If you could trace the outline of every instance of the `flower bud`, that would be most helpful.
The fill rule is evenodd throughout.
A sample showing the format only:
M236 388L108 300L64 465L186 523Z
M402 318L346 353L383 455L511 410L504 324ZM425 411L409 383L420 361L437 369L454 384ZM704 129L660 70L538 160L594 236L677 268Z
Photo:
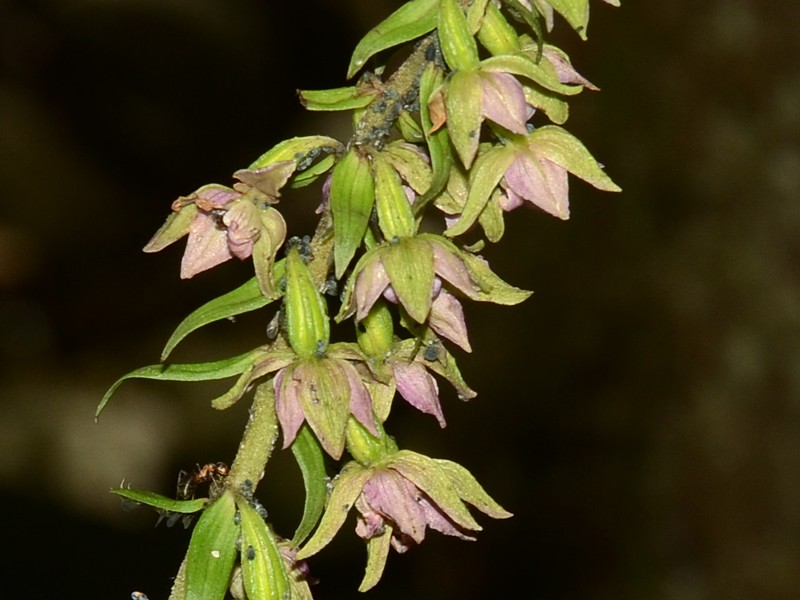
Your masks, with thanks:
M510 25L501 12L495 5L490 3L487 7L481 26L478 32L478 38L483 46L493 55L514 54L520 50L520 45L517 33L514 28Z
M477 45L470 31L467 20L457 0L442 0L439 13L438 30L442 52L447 63L454 71L473 68L478 64L479 60Z
M367 466L372 465L398 451L398 449L394 441L383 431L382 427L378 425L379 437L374 435L355 419L349 419L346 432L347 446L348 451L358 463Z
M409 199L404 189L399 175L392 165L379 154L375 154L373 162L375 181L375 199L379 225L385 238L390 240L414 235L416 227L414 218Z
M296 248L291 248L287 254L286 265L286 285L285 304L287 333L291 347L299 357L307 357L324 352L327 348L330 334L328 317L325 302L314 284L311 274Z
M390 350L393 340L393 325L391 313L384 302L380 301L375 303L370 311L360 323L357 332L358 344L367 355L378 360L383 360Z

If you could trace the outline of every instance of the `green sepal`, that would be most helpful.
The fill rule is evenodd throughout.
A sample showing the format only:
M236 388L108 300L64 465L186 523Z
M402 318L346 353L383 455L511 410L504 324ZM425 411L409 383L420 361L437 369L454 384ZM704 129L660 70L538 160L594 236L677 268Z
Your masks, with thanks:
M457 0L441 0L438 19L438 32L442 54L449 67L455 71L474 68L479 61L478 48L464 13Z
M469 30L472 34L476 34L480 29L490 0L471 0L471 1L467 9L466 16Z
M419 143L425 140L425 137L421 127L414 119L408 110L403 110L397 120L396 125L403 139L412 143Z
M367 107L379 93L375 88L349 86L340 88L321 90L302 90L297 92L303 106L309 111L331 111L350 110Z
M589 0L546 0L550 5L565 18L569 24L579 35L582 39L587 40L587 34L586 30L589 18Z
M353 147L334 168L330 190L329 201L334 224L334 257L336 278L340 279L361 243L367 228L374 203L374 185L371 167L368 160Z
M415 232L415 222L411 205L403 187L399 174L382 153L378 153L374 156L373 165L375 192L375 203L379 226L385 239L390 240L395 238L412 236Z
M327 476L325 468L323 452L317 439L311 432L308 427L304 426L300 430L291 447L294 456L301 471L305 489L305 499L303 515L291 541L293 547L299 546L311 533L317 524L324 509L327 493Z
M490 302L497 304L510 306L518 304L530 297L533 292L515 287L509 284L496 275L482 259L468 252L461 252L460 255L470 272L470 276L482 290L476 293L467 294L472 300Z
M236 557L236 540L240 532L240 528L235 521L236 506L232 492L225 492L203 512L194 529L187 554L186 565L186 600L224 600L227 591Z
M112 489L111 493L115 494L127 500L159 509L175 513L188 514L194 513L203 509L208 502L208 498L202 498L187 500L179 500L171 498L152 492L121 487Z
M423 333L419 333L419 325L406 322L401 318L401 323L413 333L418 334L418 339L409 339L396 343L393 356L401 360L421 362L428 369L445 379L453 386L461 400L466 401L476 397L477 393L468 386L461 374L455 359L445 346L438 341L434 333L428 327ZM422 350L420 342L425 346L436 345L436 359L419 361L418 356Z
M160 364L143 367L130 372L117 380L107 391L96 409L95 418L100 414L117 388L126 380L135 378L168 381L204 381L222 379L241 374L266 351L262 348L257 348L248 352L231 358L213 362L182 364Z
M393 321L391 313L385 301L379 299L371 308L366 316L357 326L357 338L359 347L368 356L378 361L383 361L391 348L393 341Z
M347 78L353 77L363 66L369 58L381 51L417 38L433 30L437 24L438 7L440 0L412 0L403 5L383 21L367 33L357 45L353 53L348 69Z
M287 335L291 347L298 356L305 357L325 351L329 343L330 327L325 300L315 286L311 272L296 248L291 248L288 252L286 260L286 287L284 305Z
M544 158L556 164L600 190L612 192L618 192L622 189L611 180L587 149L579 140L562 128L554 125L547 125L539 128L527 136L528 145L535 149L536 155Z
M567 121L569 114L569 107L568 103L557 96L552 92L545 90L540 90L528 85L523 85L526 101L530 105L544 112L551 121L556 124L562 124Z
M460 498L492 518L508 518L513 516L489 496L471 473L464 467L452 461L441 459L432 459L447 476L451 484Z
M505 55L490 57L481 62L481 67L483 71L508 73L524 77L547 89L568 96L575 95L583 91L581 86L562 84L554 67L549 61L543 60L537 63L528 56L518 55L511 56Z
M480 531L482 528L472 516L448 477L442 472L442 468L432 458L407 450L400 450L387 461L386 466L396 470L403 476L428 495L435 506L457 524L472 531Z
M431 185L431 167L416 147L411 144L401 141L396 141L386 145L379 155L391 164L404 181L418 194L425 194Z
M508 22L497 6L490 4L486 8L485 14L478 32L478 38L481 43L492 55L515 54L520 50L520 45L519 38L516 31Z
M360 494L364 485L373 472L353 461L346 464L333 482L333 490L328 500L325 511L318 527L304 547L299 550L296 556L297 560L303 560L317 553L331 541L344 523L350 509Z
M413 238L400 240L396 243L384 248L381 257L382 262L392 286L400 302L412 319L419 323L425 322L429 316L432 300L431 295L435 276L432 247L426 240Z
M161 361L165 361L177 345L187 336L194 331L205 325L225 319L230 319L241 314L259 309L274 301L265 297L261 292L257 278L253 277L243 285L223 295L208 302L192 312L177 327L168 340L161 354ZM283 275L284 261L282 260L274 265L273 272L275 279L279 280Z
M184 236L189 232L190 225L197 215L199 210L194 202L184 205L176 212L171 212L163 224L144 248L143 251L149 253L159 251L173 243Z
M289 595L290 584L285 562L281 554L275 537L267 524L246 499L240 498L237 503L241 524L242 543L240 557L244 587L248 598L260 600L285 600Z
M443 71L431 63L426 68L420 80L420 118L427 142L429 155L431 160L431 182L426 192L417 201L414 206L415 212L419 213L428 202L439 194L446 185L453 162L452 152L446 129L442 128L432 133L433 126L428 105L430 98L435 90L441 86L444 81L444 75Z
M516 149L512 146L497 145L479 155L470 173L470 185L465 205L458 221L444 232L447 237L454 237L463 234L472 226L482 213L492 193L515 158Z
M365 570L365 574L358 588L358 592L365 592L371 589L378 583L382 576L388 556L391 545L391 539L394 529L390 522L385 522L383 526L383 532L379 535L368 539L366 543L367 545L367 562Z
M484 232L488 241L495 243L499 242L505 231L505 226L503 212L497 199L501 193L501 189L495 189L480 215L478 221Z
M477 71L471 70L462 70L453 74L448 82L445 94L445 103L447 115L447 131L459 157L466 168L470 168L479 144L480 136L480 127L482 119L482 93L476 93L476 85L479 85L479 75Z

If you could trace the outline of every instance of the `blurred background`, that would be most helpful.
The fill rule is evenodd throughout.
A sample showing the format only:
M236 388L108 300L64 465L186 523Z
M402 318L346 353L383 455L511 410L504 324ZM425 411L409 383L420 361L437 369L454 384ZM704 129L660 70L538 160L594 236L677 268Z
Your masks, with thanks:
M561 222L530 209L512 213L504 240L486 252L499 275L536 294L521 307L467 306L474 354L458 356L462 370L479 397L465 405L443 387L447 429L399 404L391 428L403 447L459 461L516 517L502 522L485 519L478 543L465 543L433 533L420 548L390 559L384 580L369 597L714 600L786 600L800 597L800 35L800 4L793 0L720 0L647 3L630 1L619 10L594 1L587 43L558 21L554 40L568 51L578 69L604 91L577 96L567 128L582 139L625 192L605 195L573 179L571 221ZM178 470L232 458L246 418L247 403L220 414L207 404L223 386L126 382L96 425L92 413L107 386L126 371L155 362L172 329L192 309L249 278L251 265L231 263L184 283L177 278L182 244L154 256L140 250L167 216L171 200L209 182L229 183L231 174L283 138L312 133L347 136L347 120L302 113L293 90L343 86L348 57L359 37L401 3L397 0L270 2L264 0L0 0L0 489L5 557L0 563L4 593L17 598L127 599L134 589L166 599L190 532L158 526L148 509L125 513L108 490L121 482L171 495ZM356 597L365 553L349 522L343 535L312 561L318 599ZM206 327L177 348L176 361L229 357L262 342L269 312ZM299 517L300 475L286 456L272 461L260 495L286 536ZM315 195L284 196L292 236L312 233Z

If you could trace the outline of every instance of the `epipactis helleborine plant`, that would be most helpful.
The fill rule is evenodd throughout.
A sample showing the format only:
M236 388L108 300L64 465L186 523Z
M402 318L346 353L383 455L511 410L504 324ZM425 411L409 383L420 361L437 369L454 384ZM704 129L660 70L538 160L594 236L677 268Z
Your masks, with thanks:
M177 498L124 487L111 490L126 500L155 507L170 523L200 514L169 598L195 600L312 598L309 558L322 551L340 530L352 508L357 514L355 534L366 542L368 566L359 590L368 591L379 582L391 547L402 553L423 542L429 529L470 541L481 528L468 507L498 519L512 516L486 493L470 472L456 463L403 449L386 431L395 396L446 426L438 379L447 381L464 401L476 395L463 379L450 348L472 352L462 301L471 300L513 306L531 295L499 278L479 251L503 238L505 214L527 203L562 220L569 218L569 173L603 191L620 191L582 143L565 129L570 96L598 88L577 72L566 53L546 41L558 13L585 40L590 0L410 0L365 35L354 51L347 77L361 76L350 87L300 92L301 103L311 111L351 111L354 125L352 137L343 141L324 135L293 137L275 145L246 168L235 172L233 187L210 183L175 201L167 221L144 248L153 253L187 236L180 274L187 279L233 258L253 260L254 278L202 306L181 322L166 344L160 363L129 372L111 387L97 408L98 416L121 382L131 378L190 381L236 378L230 389L210 403L222 411L250 394L253 401L240 447L230 466L206 465L184 480ZM173 363L166 359L188 334L214 321L261 309L270 311L263 344L238 356L201 363ZM289 540L277 534L255 492L280 436L299 464L306 491L302 520ZM278 203L295 188L320 184L317 227L313 233L291 232ZM352 341L331 341L331 321L353 323ZM406 57L392 70L386 67L392 56ZM206 483L208 494L194 498ZM339 465L332 477L327 468Z

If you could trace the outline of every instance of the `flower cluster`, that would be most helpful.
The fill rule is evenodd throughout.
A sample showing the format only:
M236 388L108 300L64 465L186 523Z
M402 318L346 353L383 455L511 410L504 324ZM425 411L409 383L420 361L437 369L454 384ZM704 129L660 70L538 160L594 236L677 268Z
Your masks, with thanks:
M474 397L449 350L472 352L462 301L467 300L514 306L531 295L499 278L479 251L488 243L498 242L504 234L504 214L527 203L563 220L569 218L569 173L605 192L619 190L581 142L564 129L570 96L598 88L577 72L564 52L544 41L557 12L584 38L588 21L588 1L506 0L410 0L368 33L355 49L348 76L364 73L352 87L299 92L308 110L352 111L356 126L346 143L322 135L283 140L235 176L234 186L206 185L172 203L172 213L144 250L153 253L187 235L180 277L189 278L233 258L253 259L254 279L200 308L180 325L165 349L164 359L187 334L211 322L270 306L274 311L262 345L240 356L210 363L153 365L128 374L110 389L97 412L122 380L132 377L202 381L239 376L229 391L211 402L216 409L226 409L253 391L253 406L240 449L218 493L204 502L166 499L126 489L120 495L177 514L203 510L187 554L186 576L177 579L175 597L222 598L228 585L235 597L310 598L308 570L304 560L322 550L340 530L351 507L358 511L356 534L367 542L368 556L362 591L378 583L390 548L402 553L423 542L429 529L470 541L480 529L467 505L493 518L510 517L461 465L401 449L385 429L396 395L443 426L447 425L438 380L447 381L462 400ZM253 493L279 435L301 465L307 494L303 519L290 542L276 536ZM314 234L287 240L288 226L276 205L283 192L321 181L318 225ZM406 60L392 72L385 65L389 48L409 45ZM352 321L353 340L331 342L331 326ZM346 452L351 457L330 480L322 453L342 462Z

